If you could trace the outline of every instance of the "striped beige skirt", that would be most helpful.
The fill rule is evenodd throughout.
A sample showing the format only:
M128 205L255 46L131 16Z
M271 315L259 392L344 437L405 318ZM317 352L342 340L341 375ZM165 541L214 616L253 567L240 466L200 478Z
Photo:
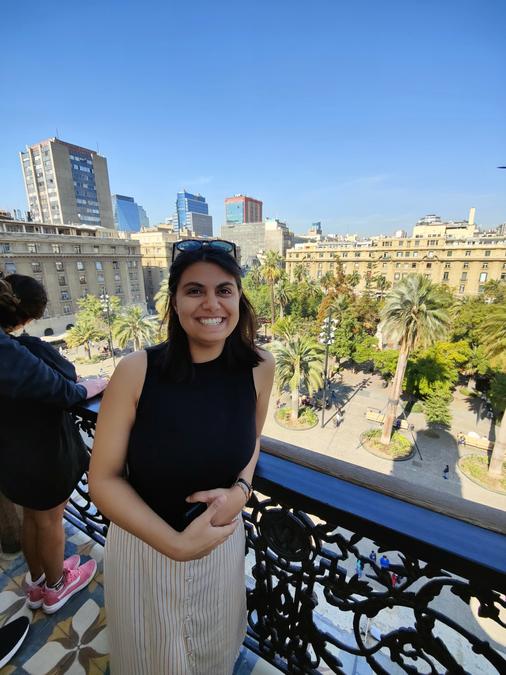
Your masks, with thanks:
M110 651L110 666L112 675L230 675L244 638L246 627L245 562L245 545L244 529L241 523L229 539L203 559L185 562L177 562L161 554L139 539L112 523L107 538L104 563L106 617L107 621Z

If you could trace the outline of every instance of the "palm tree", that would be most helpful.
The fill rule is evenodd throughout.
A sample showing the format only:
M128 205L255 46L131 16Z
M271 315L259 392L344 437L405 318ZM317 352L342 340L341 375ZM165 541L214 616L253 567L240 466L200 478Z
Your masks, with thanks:
M387 446L390 440L399 400L408 359L411 351L417 347L423 347L444 336L449 324L448 304L428 278L418 274L410 274L399 282L387 295L381 314L384 336L399 344L399 356L396 370L391 386L380 442Z
M162 322L165 315L168 303L169 293L168 282L168 278L161 280L160 286L158 291L154 297L155 304L155 308L159 318L160 322Z
M295 265L293 271L293 275L295 282L300 283L307 280L308 276L308 272L306 268L303 264L299 263Z
M503 357L506 353L506 304L496 305L491 307L488 317L483 324L481 329L483 345L485 349L485 353L491 358ZM502 419L492 452L488 470L489 475L493 477L502 477L502 468L504 460L506 456L506 410L503 414Z
M329 289L335 288L336 284L336 278L332 271L328 271L324 273L320 280L320 284L322 288L326 294L331 290Z
M106 336L101 322L90 315L84 316L79 317L74 326L69 330L65 339L66 343L71 347L76 347L85 346L88 355L88 359L91 359L91 342L101 340Z
M279 280L276 284L274 288L274 294L276 302L279 304L280 312L280 317L283 318L284 316L285 309L290 299L289 290L289 284L287 276L285 272L282 272Z
M120 347L124 348L129 341L133 341L136 352L141 349L144 343L150 344L156 335L157 328L153 317L144 316L142 307L138 305L127 307L116 319L113 326L113 333Z
M262 276L268 284L270 288L271 314L271 324L274 324L275 320L275 308L274 285L281 278L283 259L276 251L271 250L266 253L261 269Z
M373 276L372 280L376 291L376 295L382 298L385 294L390 288L391 284L384 275L380 274L381 275Z
M346 276L346 280L349 285L353 288L354 288L360 283L361 277L360 273L356 270L354 270L351 274L347 275Z
M287 335L287 339L283 342L279 341L272 343L271 348L276 361L276 374L279 387L289 386L291 393L291 418L294 422L298 419L299 407L299 394L301 386L305 386L310 395L322 386L323 348L310 337L298 335Z

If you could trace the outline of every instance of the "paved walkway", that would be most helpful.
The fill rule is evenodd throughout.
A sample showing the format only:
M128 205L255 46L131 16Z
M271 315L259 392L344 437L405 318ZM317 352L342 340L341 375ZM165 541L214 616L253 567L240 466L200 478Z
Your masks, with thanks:
M339 384L331 385L336 392L344 416L339 428L335 428L334 409L325 411L325 427L318 426L306 431L289 430L276 423L274 416L277 394L273 393L264 430L265 435L386 474L394 475L416 484L442 490L471 501L482 503L500 509L506 509L506 497L483 489L459 474L456 469L458 458L464 454L479 453L479 450L456 445L456 433L473 431L488 437L491 427L491 420L477 416L467 401L458 392L452 405L453 423L450 431L438 430L436 438L428 431L424 414L411 412L408 419L414 426L414 432L405 432L416 440L417 450L414 458L408 461L396 462L375 457L360 446L360 434L371 428L379 428L378 424L368 421L365 416L366 408L371 407L384 411L388 389L384 388L380 376L344 370ZM444 480L442 472L446 464L450 466L449 480Z

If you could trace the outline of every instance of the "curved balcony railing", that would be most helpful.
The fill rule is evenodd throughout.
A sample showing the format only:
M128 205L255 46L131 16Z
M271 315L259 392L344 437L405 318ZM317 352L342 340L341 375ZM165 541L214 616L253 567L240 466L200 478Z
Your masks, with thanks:
M386 675L401 673L506 673L506 544L503 513L424 488L418 492L400 479L385 476L270 439L264 439L254 481L255 493L244 514L247 542L246 568L249 623L245 645L285 673L380 673ZM84 478L77 497L70 502L65 517L103 544L108 524L89 499ZM81 428L92 437L99 403L93 401L78 409L77 420ZM372 549L377 559L369 557Z

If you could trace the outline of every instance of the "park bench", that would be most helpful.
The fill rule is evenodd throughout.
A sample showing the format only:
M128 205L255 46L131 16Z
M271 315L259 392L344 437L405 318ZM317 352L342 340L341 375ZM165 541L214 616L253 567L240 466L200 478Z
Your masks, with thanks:
M370 421L376 422L382 425L386 416L378 410L373 408L367 408L366 415L366 419ZM409 424L407 420L399 418L398 417L396 421L400 428L408 430L412 428L412 425Z
M482 437L476 437L468 434L464 436L465 444L474 447L484 450L488 451L493 449L494 443L486 438Z

